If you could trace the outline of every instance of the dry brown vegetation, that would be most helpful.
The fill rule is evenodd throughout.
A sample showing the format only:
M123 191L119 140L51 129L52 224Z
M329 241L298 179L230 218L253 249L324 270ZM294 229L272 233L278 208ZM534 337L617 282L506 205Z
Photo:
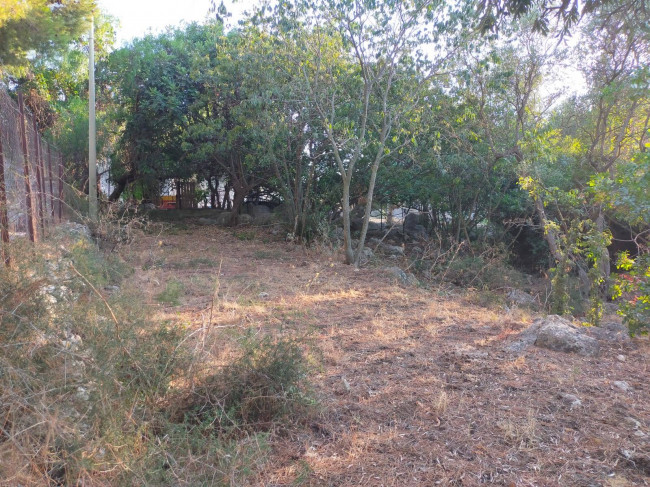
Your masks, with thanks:
M402 288L381 270L381 261L358 270L341 263L341 255L328 248L305 249L262 230L227 230L214 227L175 226L143 236L124 249L123 256L136 270L129 284L143 292L147 313L156 321L182 324L200 334L221 334L225 348L233 331L248 329L297 337L305 344L312 367L310 381L319 404L296 424L274 425L268 438L270 449L263 462L244 479L232 481L254 485L517 485L626 486L650 484L650 465L644 462L650 453L650 390L648 386L649 342L640 337L624 344L604 344L597 359L549 351L533 347L520 356L503 351L506 343L534 319L531 311L479 306L476 291L418 287ZM612 384L624 380L633 388L628 393ZM566 397L567 393L578 397L579 405Z

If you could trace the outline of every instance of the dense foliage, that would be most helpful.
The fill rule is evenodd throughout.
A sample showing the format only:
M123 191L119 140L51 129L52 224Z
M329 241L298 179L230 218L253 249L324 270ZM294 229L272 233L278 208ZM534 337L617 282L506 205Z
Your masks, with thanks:
M646 0L588 2L582 5L549 2L462 2L453 6L434 0L363 2L359 0L268 2L231 30L225 29L223 5L215 22L189 25L146 36L111 52L112 21L98 17L98 101L101 153L110 164L113 201L126 194L155 200L166 180L194 179L214 207L231 210L230 222L235 225L243 203L261 196L282 204L289 233L307 241L337 222L343 227L345 262L359 264L372 210L405 207L420 210L427 235L451 246L464 242L470 250L505 242L517 264L531 271L550 270L554 285L552 310L566 313L576 306L569 298L573 292L591 300L591 321L598 321L618 252L627 250L632 259L648 252L648 158L650 38ZM46 36L63 14L74 16L64 42L41 49L36 35L24 48L17 45L2 60L15 83L32 88L31 105L44 107L42 119L68 154L70 178L83 188L85 179L85 87L83 39L78 39L79 16L92 4L27 2L31 9L50 8L37 30ZM585 81L585 89L573 94L554 91L554 77L568 59L578 71L573 79ZM6 37L27 13L15 10L12 17L2 11L0 33ZM40 54L29 61L19 49L35 49ZM565 41L569 34L577 39L570 48Z

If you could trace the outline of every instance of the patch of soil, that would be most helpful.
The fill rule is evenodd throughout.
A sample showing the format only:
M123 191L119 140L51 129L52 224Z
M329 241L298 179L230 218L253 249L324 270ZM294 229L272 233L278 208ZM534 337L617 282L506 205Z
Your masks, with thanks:
M619 486L650 485L648 471L639 460L650 454L650 390L648 386L649 342L638 338L626 343L602 343L600 357L585 357L531 347L521 355L505 352L503 347L535 318L526 311L478 307L461 292L443 294L430 289L397 286L379 267L356 270L341 263L343 257L330 249L308 249L282 241L269 232L188 226L184 229L142 237L124 252L125 258L138 269L135 278L148 295L148 305L159 320L181 321L192 326L281 328L299 334L309 334L320 351L317 372L311 379L320 402L320 413L308 424L295 425L271 434L272 455L264 470L250 481L251 485L384 485L452 485ZM183 284L179 307L161 303L155 298L171 279ZM627 392L613 384L621 380L632 386Z

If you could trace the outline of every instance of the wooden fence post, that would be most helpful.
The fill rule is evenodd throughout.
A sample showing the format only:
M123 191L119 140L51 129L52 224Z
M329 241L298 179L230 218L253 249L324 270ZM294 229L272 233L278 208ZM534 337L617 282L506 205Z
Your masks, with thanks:
M44 189L41 159L41 154L40 137L38 131L38 127L34 116L32 123L34 134L35 160L36 171L37 189L38 213L38 219L40 220L41 236L43 239L45 236L44 209L43 211L43 195Z
M10 257L8 247L9 242L8 223L7 203L5 177L4 156L2 141L2 131L0 126L0 229L2 244L0 255L6 266L10 267Z
M19 90L18 95L18 99L20 118L21 139L24 162L24 177L26 196L27 224L29 237L32 242L37 241L32 204L32 193L30 176L29 159L25 119L24 104L23 94Z
M60 223L62 220L63 192L63 165L62 156L59 152L58 176L59 174L58 197L59 201L58 210L58 219Z
M49 183L50 205L52 223L54 223L55 211L54 202L53 179L54 179L52 167L52 156L51 152L52 152L51 144L49 143L47 144L48 150L48 165Z

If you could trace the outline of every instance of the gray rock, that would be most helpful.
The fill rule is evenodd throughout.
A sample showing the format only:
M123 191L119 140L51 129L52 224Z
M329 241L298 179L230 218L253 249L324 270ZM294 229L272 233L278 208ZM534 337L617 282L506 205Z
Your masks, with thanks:
M271 210L268 206L264 205L250 205L247 209L247 213L251 215L254 218L273 214Z
M272 221L273 217L272 211L270 207L266 205L249 205L247 208L247 214L252 216L254 223L260 225L266 224Z
M91 234L89 227L85 225L73 222L64 222L56 226L57 230L70 235L74 237L90 238Z
M350 225L351 232L352 231L360 231L362 228L363 222L363 218L351 218Z
M518 335L515 341L507 346L506 345L506 350L511 352L520 353L524 351L534 344L537 339L538 332L543 323L542 318L534 321L531 325L520 333Z
M615 381L614 380L613 385L618 388L624 392L632 392L633 390L632 386L631 386L625 381Z
M370 247L364 246L364 247L361 254L361 261L362 263L366 263L371 260L374 256L374 253Z
M88 401L90 398L90 394L87 388L78 385L75 395L77 398L83 401Z
M351 209L350 214L351 219L363 219L363 217L365 213L365 206L361 204L357 204Z
M597 340L586 335L580 331L580 329L572 324L567 320L555 315L551 315L546 318L544 323L539 329L535 343L536 346L566 353L577 353L581 355L590 356L598 355L599 351L599 344Z
M217 217L217 224L221 226L225 226L229 224L231 216L231 212L225 211L227 212L221 212Z
M386 272L390 274L398 280L402 285L409 286L416 286L419 284L417 279L413 274L404 272L403 270L396 266L392 267L386 268Z
M253 222L253 218L251 215L245 214L240 214L238 219L238 223L241 225L245 225L250 224Z
M404 256L404 248L400 246L398 246L387 244L383 244L381 247L382 252L383 252L389 255Z
M628 416L624 418L625 422L634 429L638 430L643 426L642 423L635 418L630 416Z
M376 238L372 238L369 240L369 244L374 245L377 249L379 251L384 254L392 256L404 256L404 248L400 246L388 244Z
M411 233L415 231L418 226L424 228L423 224L426 224L428 217L427 213L410 212L405 216L403 225L405 233Z
M352 231L361 231L363 226L363 222L364 218L360 217L361 218L355 218L351 219L350 227ZM369 221L367 231L373 233L379 232L381 230L381 226L378 222Z
M426 225L429 220L429 215L426 213L410 212L404 217L403 230L406 235L414 239L426 239L428 235Z
M517 353L521 353L532 345L556 351L571 353L576 353L587 356L593 356L599 354L599 344L597 340L591 337L587 336L583 329L576 326L567 320L557 315L549 315L549 316L535 320L532 325L518 335L515 341L506 347L506 350Z
M559 396L563 403L570 407L570 409L573 409L577 407L580 407L582 404L581 400L576 396L572 394L566 393L560 393Z
M75 352L79 350L83 344L82 338L78 335L71 332L66 332L65 338L61 340L61 346L65 349L70 351Z
M597 339L602 341L623 343L631 341L627 327L621 323L609 322L597 327L593 327L589 329L589 333Z
M409 236L415 239L425 239L428 237L428 233L426 228L422 225L416 225L415 227L405 232L409 235Z
M513 305L524 306L536 305L536 300L534 297L527 293L518 289L510 289L506 295L507 300Z

